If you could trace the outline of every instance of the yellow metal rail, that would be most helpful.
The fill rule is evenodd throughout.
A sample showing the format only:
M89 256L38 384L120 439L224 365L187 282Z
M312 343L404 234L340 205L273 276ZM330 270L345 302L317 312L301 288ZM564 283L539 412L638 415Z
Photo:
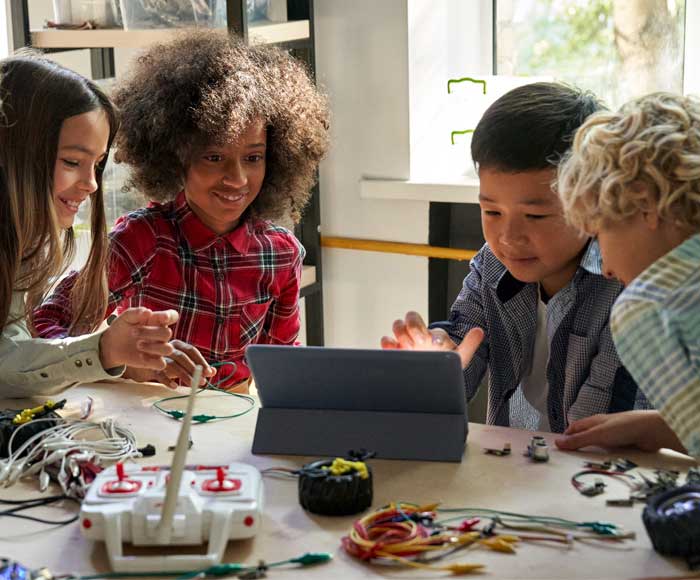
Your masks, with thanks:
M323 247L375 252L390 253L463 261L470 260L477 252L473 250L459 249L419 244L339 237L321 236L321 243Z

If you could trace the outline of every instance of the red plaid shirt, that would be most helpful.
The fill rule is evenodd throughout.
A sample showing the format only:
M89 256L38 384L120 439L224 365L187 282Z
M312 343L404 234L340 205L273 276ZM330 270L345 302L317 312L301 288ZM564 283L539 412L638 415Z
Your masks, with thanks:
M245 347L251 343L294 344L300 326L298 302L302 262L305 252L298 240L287 230L262 220L246 220L230 233L220 236L208 228L192 211L181 193L173 202L154 204L118 219L111 235L109 284L110 294L108 311L121 311L131 306L142 306L157 310L172 308L179 312L180 317L173 329L173 337L197 347L209 363L234 361L238 366L236 373L221 386L229 386L251 375L244 358ZM72 273L60 283L55 292L35 312L34 320L39 336L46 338L66 337L71 320L70 293L76 273ZM221 371L221 379L229 374L225 366Z

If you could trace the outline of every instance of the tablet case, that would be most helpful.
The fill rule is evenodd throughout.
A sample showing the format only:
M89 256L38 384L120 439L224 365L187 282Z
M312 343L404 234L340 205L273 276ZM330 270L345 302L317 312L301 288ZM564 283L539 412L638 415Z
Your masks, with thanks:
M350 450L366 449L376 452L378 458L461 462L467 434L466 399L460 360L457 353L390 350L373 350L267 345L251 345L245 352L261 399L252 450L256 454L282 454L324 456L346 456Z

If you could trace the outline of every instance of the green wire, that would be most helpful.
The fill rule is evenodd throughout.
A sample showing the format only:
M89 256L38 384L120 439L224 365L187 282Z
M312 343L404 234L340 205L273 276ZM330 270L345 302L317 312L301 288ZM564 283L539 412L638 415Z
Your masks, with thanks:
M197 570L162 572L117 572L80 576L70 576L65 580L92 580L121 578L176 577L176 580L184 580L200 576L221 576L244 573L258 568L258 566L248 566L238 563L224 563ZM303 567L327 562L332 559L332 555L328 553L307 553L299 557L281 561L265 564L267 568L282 566L288 564L298 564Z
M251 396L239 393L232 393L224 389L219 388L219 385L230 377L235 372L235 368L232 374L219 380L214 384L207 380L205 386L200 389L197 394L206 390L218 392L245 400L249 403L249 407L241 412L228 415L216 415L200 414L191 416L193 421L199 423L205 423L216 420L221 420L230 419L242 416L251 411L255 406L255 399ZM162 398L154 402L153 405L158 411L171 417L177 420L181 419L185 416L185 412L178 410L169 410L162 407L161 404L170 401L188 398L189 394ZM215 368L236 364L232 362L220 362L210 365Z
M468 515L475 515L494 516L504 519L511 519L524 520L533 523L555 525L568 528L589 527L594 530L617 529L614 524L602 522L578 522L550 516L533 516L529 515L482 508L439 508L435 511L442 513L460 513L460 515L442 520L438 523L443 523L461 519Z

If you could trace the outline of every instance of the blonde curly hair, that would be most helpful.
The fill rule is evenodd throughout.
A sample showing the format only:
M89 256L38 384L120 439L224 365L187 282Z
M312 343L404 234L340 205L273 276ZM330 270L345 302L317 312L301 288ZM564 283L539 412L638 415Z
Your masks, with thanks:
M667 93L654 93L628 102L616 113L604 112L593 114L576 133L571 151L559 166L557 187L567 221L579 229L591 232L605 224L622 221L642 211L654 209L661 219L679 226L696 230L700 229L700 101L697 97L676 95Z
M263 119L267 126L267 152L266 173L262 188L249 210L253 216L272 220L284 217L299 219L316 179L316 170L329 145L329 110L327 97L317 90L303 64L282 50L267 46L248 46L238 38L219 31L199 30L181 34L171 42L153 45L132 62L129 72L118 84L114 99L121 112L122 126L116 141L116 161L127 163L131 169L130 187L134 187L148 199L163 202L174 198L183 188L190 159L195 151L211 143L223 144L233 142L255 119Z

